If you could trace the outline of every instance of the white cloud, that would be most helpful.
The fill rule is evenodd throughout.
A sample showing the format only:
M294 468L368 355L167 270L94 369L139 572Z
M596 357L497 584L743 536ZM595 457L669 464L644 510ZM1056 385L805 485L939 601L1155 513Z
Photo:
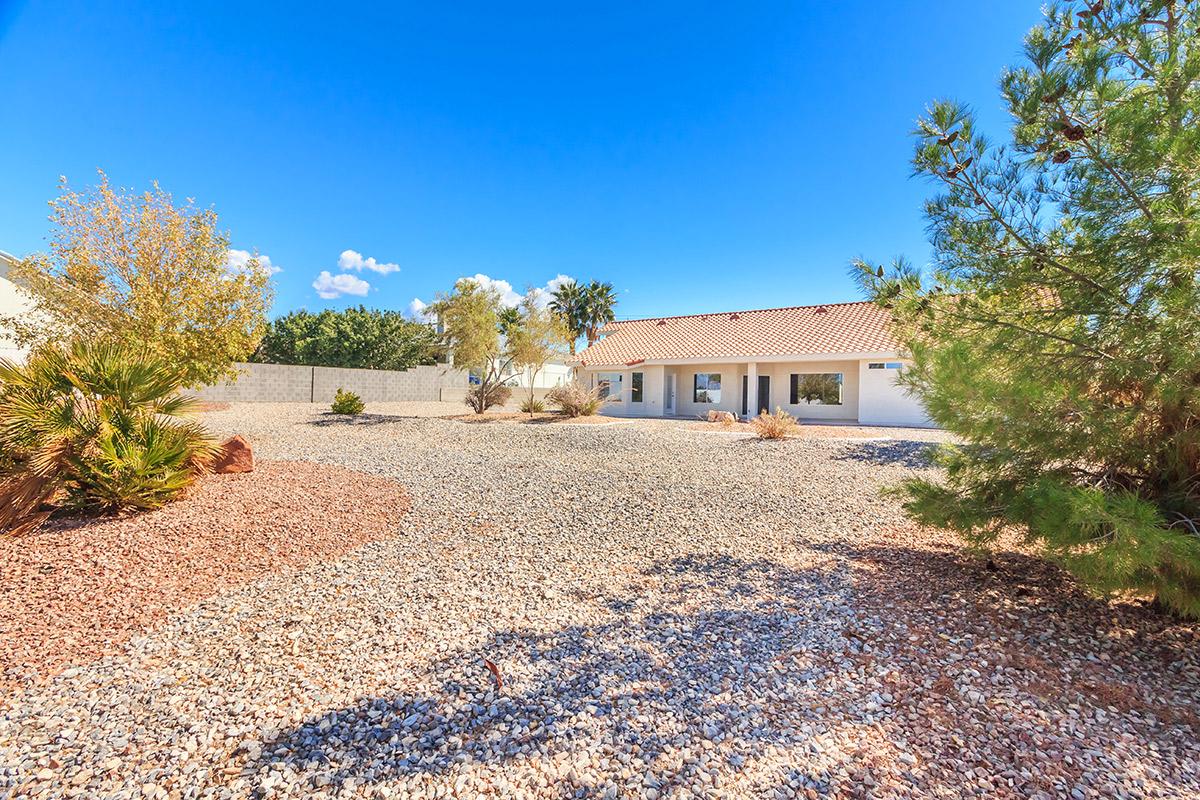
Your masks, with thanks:
M257 257L252 252L245 250L229 249L227 255L226 269L230 272L240 272L246 270L251 259ZM259 268L264 270L271 275L281 272L282 268L272 264L270 257L265 254L257 254Z
M508 281L492 278L484 274L479 273L473 276L465 276L459 280L469 279L486 288L491 288L498 292L502 302L505 306L514 307L519 305L523 299L523 295L515 291ZM560 273L543 287L536 287L531 290L537 295L537 303L543 307L550 302L552 292L563 284L575 280L569 276Z
M502 304L510 307L519 305L522 296L517 293L509 282L492 278L482 273L478 273L473 276L464 276L458 280L472 280L486 290L494 290L499 296Z
M384 275L400 271L400 265L393 263L381 263L372 257L364 258L361 253L348 249L341 253L338 260L338 268L344 272L353 270L359 272L365 269Z
M552 293L563 285L574 282L576 280L572 277L564 274L559 274L547 283L546 288L547 292Z
M421 322L433 322L432 316L427 312L428 304L418 298L414 298L409 304L407 310L407 314L410 319Z
M344 295L366 296L370 289L370 283L350 274L344 274L333 275L328 271L322 270L312 285L320 298L327 299L334 299Z
M563 274L558 274L555 278L551 279L544 287L532 289L536 295L536 303L541 308L548 306L552 299L553 292L563 285L574 281L574 278Z

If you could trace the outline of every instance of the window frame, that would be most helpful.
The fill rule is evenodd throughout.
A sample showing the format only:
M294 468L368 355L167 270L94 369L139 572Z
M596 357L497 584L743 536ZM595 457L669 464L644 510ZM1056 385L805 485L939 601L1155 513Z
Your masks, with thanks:
M644 372L636 371L631 373L631 378L630 387L631 391L630 400L631 403L640 403L644 402Z
M806 372L789 374L789 404L795 406L813 407L820 406L836 407L845 405L844 389L845 385L845 372ZM827 403L823 402L817 403L802 402L799 393L799 381L801 377L809 375L834 375L838 376L837 384L838 388L838 403Z
M693 373L693 404L719 405L721 401L722 383L722 372L710 372L700 373ZM712 388L712 380L715 376L716 389ZM700 391L704 391L704 399L699 399ZM703 376L705 385L702 390L700 384ZM715 391L715 399L710 396Z
M601 389L600 398L607 402L622 402L623 380L623 374L620 372L596 372L596 386ZM615 395L612 390L614 376L615 376L616 392Z

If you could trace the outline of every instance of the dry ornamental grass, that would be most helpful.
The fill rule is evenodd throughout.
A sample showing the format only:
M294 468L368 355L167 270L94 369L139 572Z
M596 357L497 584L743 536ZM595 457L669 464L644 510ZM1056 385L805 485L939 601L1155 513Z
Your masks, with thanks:
M796 434L799 426L798 420L778 407L773 414L764 411L750 421L751 428L759 439L774 440L783 439Z

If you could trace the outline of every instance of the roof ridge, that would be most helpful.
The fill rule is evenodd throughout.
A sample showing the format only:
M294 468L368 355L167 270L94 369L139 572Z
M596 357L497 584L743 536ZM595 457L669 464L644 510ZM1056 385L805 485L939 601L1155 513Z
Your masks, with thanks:
M840 306L865 305L874 305L874 301L863 300L861 301L848 301L752 309L708 312L690 314L621 319L615 319L611 324L616 324L677 319L682 319L739 314L746 314L776 311L797 310L811 308L824 308Z

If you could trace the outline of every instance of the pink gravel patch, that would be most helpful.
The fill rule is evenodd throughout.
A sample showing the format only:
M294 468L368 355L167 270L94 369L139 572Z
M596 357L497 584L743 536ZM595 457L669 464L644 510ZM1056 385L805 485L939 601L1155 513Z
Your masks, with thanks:
M61 520L30 536L0 539L0 692L112 653L134 634L158 625L170 615L216 593L273 573L337 557L368 542L387 537L410 506L407 492L394 481L338 467L304 462L261 462L253 473L208 476L187 498L156 511L121 517Z

